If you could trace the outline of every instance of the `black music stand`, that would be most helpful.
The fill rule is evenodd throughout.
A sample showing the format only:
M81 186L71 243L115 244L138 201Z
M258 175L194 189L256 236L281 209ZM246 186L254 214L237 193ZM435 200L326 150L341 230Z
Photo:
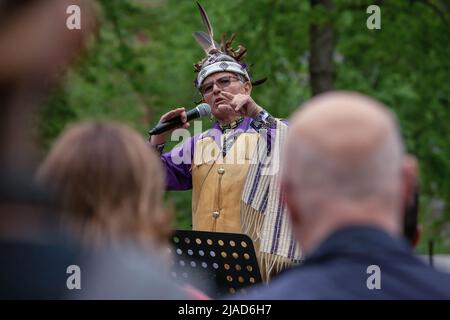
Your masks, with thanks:
M175 230L171 238L174 252L172 252L173 260L171 276L179 280L188 283L202 290L213 298L219 298L227 294L241 292L245 292L245 287L261 282L261 276L252 240L247 235L234 233Z

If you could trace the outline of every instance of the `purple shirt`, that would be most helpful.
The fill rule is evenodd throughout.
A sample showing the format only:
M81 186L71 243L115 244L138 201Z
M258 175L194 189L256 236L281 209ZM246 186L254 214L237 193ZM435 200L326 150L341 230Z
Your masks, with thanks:
M219 146L221 145L221 138L222 132L218 122L215 122L211 129L216 129L208 131L205 136L206 131L199 135L194 136L190 138L181 145L174 148L171 151L161 155L161 159L166 171L166 190L188 190L192 188L192 174L191 167L193 162L194 152L194 147L198 139L207 136L212 137ZM255 120L249 118L245 118L236 128L232 129L244 132L258 132L262 127L259 125L254 125ZM265 127L267 130L268 149L270 150L270 146L272 138L272 132L276 127L276 123L272 122L269 127ZM273 118L269 114L269 118ZM182 158L185 161L181 161Z

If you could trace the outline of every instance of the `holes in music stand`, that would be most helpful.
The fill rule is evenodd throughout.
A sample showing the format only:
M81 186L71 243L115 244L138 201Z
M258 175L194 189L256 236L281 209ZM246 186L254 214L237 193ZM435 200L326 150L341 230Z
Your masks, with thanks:
M172 242L174 245L172 252L175 259L174 268L174 273L171 273L172 277L179 278L183 281L183 277L192 285L198 285L203 281L209 281L216 283L218 291L212 292L205 291L212 297L217 298L227 293L241 292L244 287L260 281L259 269L254 254L254 249L249 238L240 234L233 234L187 231L177 231L177 234L172 237ZM194 278L199 274L204 274L199 282L194 282Z

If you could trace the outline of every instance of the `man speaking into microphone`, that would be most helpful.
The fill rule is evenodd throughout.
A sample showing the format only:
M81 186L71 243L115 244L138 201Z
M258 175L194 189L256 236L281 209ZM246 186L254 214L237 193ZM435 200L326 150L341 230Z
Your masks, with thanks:
M189 119L202 115L181 108L173 109L162 116L158 125L151 132L150 144L160 152L162 161L166 169L167 190L185 190L192 189L192 230L220 232L247 233L254 242L263 279L268 279L271 274L300 259L300 251L293 238L278 185L273 182L277 173L267 176L261 173L260 161L267 161L267 154L277 152L274 147L275 135L282 139L287 128L285 123L273 117L251 98L252 87L265 81L253 81L249 75L247 65L242 62L246 49L240 45L238 51L231 48L231 40L223 39L221 46L214 41L212 27L204 9L199 5L201 17L209 33L195 32L194 37L206 52L206 57L194 66L197 73L195 84L201 95L203 102L209 105L211 113L215 120L211 128L189 139L176 149L175 153L185 159L186 151L190 152L188 161L181 163L172 159L173 152L162 154L166 140L175 127L189 128ZM257 152L258 146L265 144L268 152ZM197 109L205 106L199 105Z

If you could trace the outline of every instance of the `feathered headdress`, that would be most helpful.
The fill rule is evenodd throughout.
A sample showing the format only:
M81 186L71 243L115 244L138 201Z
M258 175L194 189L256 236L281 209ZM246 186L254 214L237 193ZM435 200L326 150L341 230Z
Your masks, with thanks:
M196 40L206 53L206 57L194 65L195 70L198 74L194 84L199 89L205 78L214 73L226 71L240 74L245 77L248 81L252 81L248 71L248 65L242 62L242 59L246 56L247 49L240 44L237 49L233 49L231 45L236 35L234 32L231 37L227 39L226 34L222 35L220 46L214 39L213 36L214 36L213 29L206 12L204 8L197 2L203 22L206 28L207 33L200 31L194 32L193 35ZM261 84L268 79L262 79L251 83L255 85Z

